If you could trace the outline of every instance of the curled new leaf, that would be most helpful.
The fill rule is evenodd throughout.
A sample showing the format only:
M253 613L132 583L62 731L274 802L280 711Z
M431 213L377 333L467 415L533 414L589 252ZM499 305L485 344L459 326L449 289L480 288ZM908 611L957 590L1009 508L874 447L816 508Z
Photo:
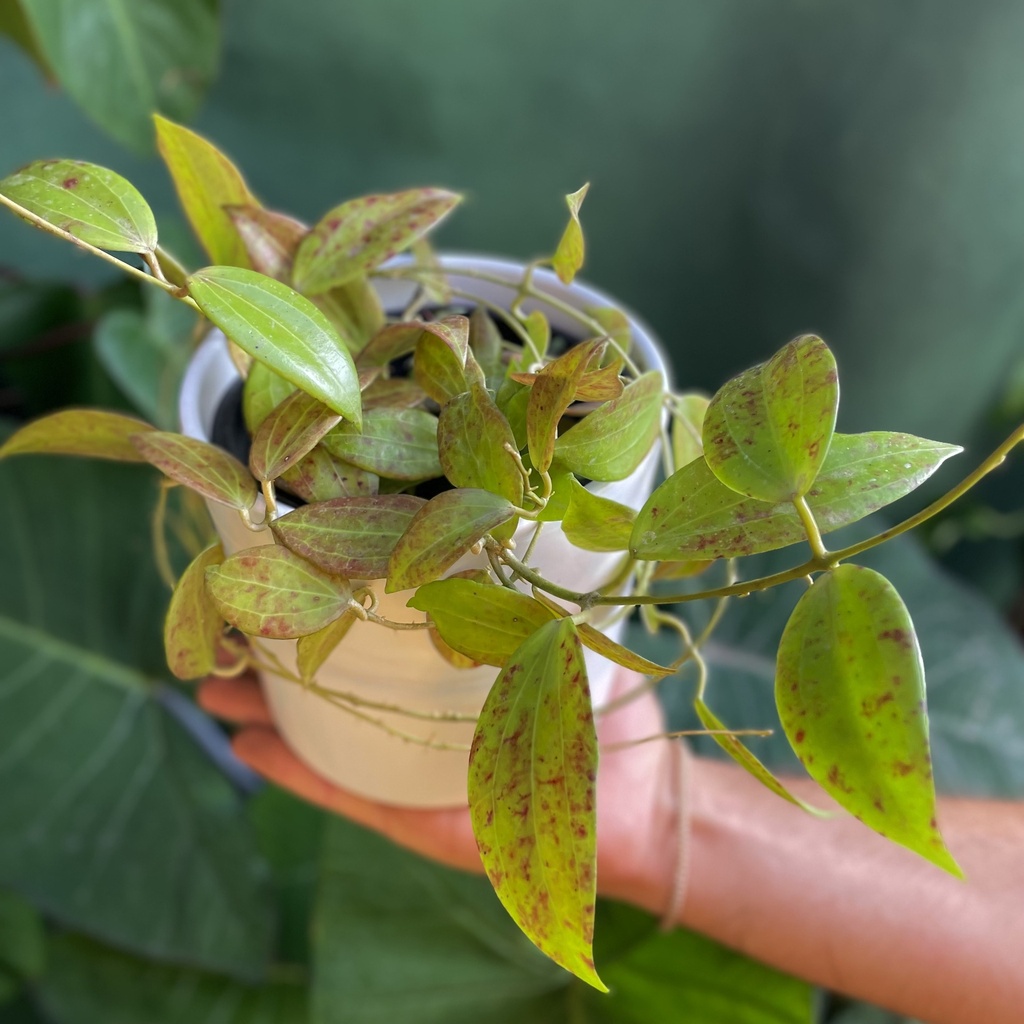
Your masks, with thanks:
M583 264L585 252L584 238L579 218L579 210L589 189L589 182L576 192L565 196L570 214L570 220L561 238L552 260L552 266L561 281L565 284L570 284Z
M224 555L219 543L204 550L193 560L179 579L171 598L164 626L164 642L168 666L177 678L187 680L205 676L215 668L217 653L224 625L224 620L206 589L205 577L206 569L223 563Z
M465 488L441 493L418 511L393 550L389 563L386 589L388 593L417 587L436 579L488 532L509 521L515 515L515 507L505 499L484 490Z
M328 212L314 227L297 251L293 269L293 284L305 294L316 295L365 274L392 256L406 249L437 225L462 200L459 195L439 189L424 188L391 194L371 195L346 202Z
M845 564L821 575L801 597L785 629L777 654L776 697L781 721L789 741L808 771L839 804L875 830L954 874L961 872L946 847L936 823L936 803L929 745L923 665L912 621L899 595L886 579L869 568Z
M134 436L155 429L150 425L133 417L94 409L66 409L31 422L11 435L0 448L0 459L11 455L41 453L92 457L116 461L135 462L147 461L132 442Z
M97 248L125 252L152 253L157 246L157 227L151 210L139 191L125 179L108 169L89 163L67 160L46 160L33 163L0 181L0 194L52 225Z
M469 800L472 823L484 868L501 902L526 935L549 957L595 988L606 991L594 967L592 946L596 889L596 781L598 750L585 665L575 625L567 618L547 622L515 651L489 694L480 715L470 755Z
M152 431L133 437L132 442L142 457L172 479L211 500L239 510L248 510L253 506L257 495L256 485L247 469L230 454L217 447L202 441L174 433Z
M745 371L724 385L711 401L703 421L703 450L710 468L723 483L742 494L765 501L779 502L801 497L809 490L828 452L834 429L839 396L836 362L831 352L821 339L807 334L787 344L771 360Z
M383 578L387 573L388 561L398 540L404 533L415 515L426 503L424 499L411 495L386 495L344 497L301 507L274 521L271 528L280 542L325 571L350 578L365 579Z
M324 573L287 549L272 544L239 551L220 565L206 569L207 587L220 612L229 623L250 636L278 639L292 639L322 630L346 611L352 596L347 580Z
M284 284L250 270L217 265L191 274L187 282L189 292L207 318L244 351L357 426L361 420L358 376L348 348L326 317L308 300Z
M545 606L530 596L504 587L471 579L453 578L432 582L420 587L409 601L408 606L427 613L448 645L474 661L501 667L524 641L538 629L556 617Z

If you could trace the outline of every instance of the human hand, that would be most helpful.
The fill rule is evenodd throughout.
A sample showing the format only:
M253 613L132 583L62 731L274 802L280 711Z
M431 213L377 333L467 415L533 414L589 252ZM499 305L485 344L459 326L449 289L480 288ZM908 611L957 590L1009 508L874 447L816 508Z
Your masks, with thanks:
M665 906L670 888L675 842L675 805L670 744L658 741L623 747L622 743L655 735L663 730L662 714L653 694L647 693L621 708L598 717L597 731L602 750L598 778L598 886L601 893L654 907ZM237 678L208 678L198 692L199 704L212 714L242 726L231 742L238 758L271 781L310 802L384 834L393 841L420 854L464 871L483 871L472 830L468 808L434 809L402 808L373 802L336 786L316 774L293 754L275 729L256 677L248 675ZM611 699L637 686L641 677L622 670L612 686Z

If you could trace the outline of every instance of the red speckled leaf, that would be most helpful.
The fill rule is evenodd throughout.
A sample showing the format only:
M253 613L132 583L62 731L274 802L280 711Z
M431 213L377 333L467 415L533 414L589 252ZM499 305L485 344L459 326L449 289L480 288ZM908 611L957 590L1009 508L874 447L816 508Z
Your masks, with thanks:
M742 373L724 385L712 399L703 420L703 444L705 457L714 474L727 486L750 497L777 503L804 495L811 486L827 454L834 429L839 397L837 370L833 354L819 337L804 335L787 344L770 360Z
M698 459L679 470L653 493L637 517L630 545L635 557L676 559L734 557L776 549L805 540L806 534L792 502L765 502L746 497L722 484L702 459ZM852 523L904 496L925 481L946 459L962 450L958 447L898 433L876 432L854 435L835 434L826 460L806 497L823 535Z
M361 431L346 422L327 434L322 441L323 446L338 458L381 476L396 480L420 480L440 476L442 472L437 450L437 418L426 410L410 409L376 408L366 412Z
M347 580L324 573L285 548L274 545L265 545L240 551L218 566L206 570L207 587L220 612L229 623L248 635L276 639L292 639L322 630L346 611L352 593Z
M442 467L450 482L457 487L482 488L505 498L518 506L522 503L524 486L522 476L512 455L504 446L515 447L513 434L507 419L495 404L488 391L480 385L474 385L471 390L455 397L444 406L439 417L438 436L438 452Z
M449 646L477 662L501 667L525 640L539 628L554 618L554 614L530 596L493 583L484 583L471 579L453 577L422 585L409 601L407 606L428 613L441 636Z
M273 522L271 527L278 541L327 572L351 578L376 579L386 576L390 554L415 515L426 503L425 499L410 495L394 494L390 495L343 497L299 508Z
M530 457L534 467L541 471L548 471L553 457L558 424L569 405L574 401L580 380L603 343L597 341L590 341L575 346L537 373L532 384L527 411L527 434Z
M231 220L239 237L244 245L252 268L260 273L284 282L288 281L295 251L308 230L307 226L287 215L268 210L254 204L224 205L224 211Z
M205 576L206 569L221 564L224 558L220 544L215 544L195 558L179 579L172 595L164 627L164 641L168 667L178 679L195 679L206 675L214 669L225 620L206 589Z
M48 454L73 455L129 462L146 462L132 442L132 437L155 429L149 424L129 416L92 409L67 409L31 422L14 433L0 448L0 458L18 454Z
M469 346L487 378L497 378L502 372L502 352L503 344L501 335L493 319L483 307L476 307L470 316Z
M301 391L295 391L264 419L252 440L249 463L253 475L259 480L275 480L311 451L328 431L338 424L342 418L317 399Z
M437 579L479 539L514 516L514 506L505 499L484 490L468 488L444 492L431 500L419 510L394 548L389 563L387 593L414 588Z
M596 783L598 749L583 654L574 624L568 618L548 622L515 651L489 694L479 719L471 751L468 786L471 817L483 865L500 900L526 935L549 957L595 988L606 991L594 967L592 947L596 889Z
M307 502L320 502L340 497L370 496L378 492L379 478L374 474L338 459L319 445L280 476L280 485Z
M423 325L415 346L414 369L415 380L429 396L442 405L467 390L468 385L466 372L469 332L469 320L463 316L451 316L436 322Z
M415 382L405 378L377 378L362 393L362 401L364 412L372 409L389 407L394 408L412 408L423 405L428 397L425 391Z
M570 213L570 220L564 231L552 260L552 266L561 281L565 284L570 284L583 264L585 253L584 237L579 219L579 211L589 188L589 182L576 192L565 196Z
M459 195L439 189L423 188L391 194L371 195L346 202L328 212L299 247L293 269L293 284L302 292L310 295L319 294L368 272L392 256L407 248L437 225L462 200Z
M820 576L800 599L786 627L777 653L776 697L781 721L789 741L809 772L837 802L871 828L952 873L961 874L938 829L929 743L923 666L914 628L905 606L892 585L873 569L845 564Z
M170 478L207 498L240 510L251 508L257 496L257 487L247 468L225 451L208 443L174 433L153 431L133 437L134 446L144 458Z

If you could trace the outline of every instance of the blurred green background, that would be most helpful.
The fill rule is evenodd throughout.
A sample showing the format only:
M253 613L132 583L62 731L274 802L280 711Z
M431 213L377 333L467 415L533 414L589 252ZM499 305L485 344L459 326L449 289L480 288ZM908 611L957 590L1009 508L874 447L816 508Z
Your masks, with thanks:
M37 157L67 156L106 164L131 179L151 201L172 250L193 255L166 174L153 156L146 112L154 105L193 124L234 158L263 202L310 219L352 195L432 183L465 191L470 199L442 231L442 245L527 258L552 249L564 222L563 194L593 182L582 216L589 245L584 277L614 294L651 324L671 352L679 384L711 389L801 331L819 332L837 351L843 388L840 430L898 429L967 445L966 467L1024 413L1024 6L1012 0L642 0L625 6L604 0L310 0L289 5L263 0L0 0L0 29L34 42L51 79L9 38L0 38L0 176ZM847 1024L885 1018L812 998L808 990L690 936L652 937L650 923L620 908L605 908L611 1000L595 1000L526 951L477 882L431 867L272 792L251 799L252 780L196 752L206 725L161 677L158 634L163 591L149 565L147 516L155 485L145 471L28 460L0 468L5 530L0 546L0 878L0 1024L160 1024L181 1021L602 1021L799 1022L826 1012ZM935 531L935 548L958 583L911 543L884 557L920 625L930 672L939 777L948 788L1019 796L1024 790L1024 657L1005 619L1020 614L1022 473L1020 459ZM12 420L70 401L130 405L166 419L173 411L152 381L185 350L182 325L101 264L7 217L0 221L0 415ZM792 594L752 599L727 617L713 694L727 721L773 722L770 681L737 670L728 650L768 650Z

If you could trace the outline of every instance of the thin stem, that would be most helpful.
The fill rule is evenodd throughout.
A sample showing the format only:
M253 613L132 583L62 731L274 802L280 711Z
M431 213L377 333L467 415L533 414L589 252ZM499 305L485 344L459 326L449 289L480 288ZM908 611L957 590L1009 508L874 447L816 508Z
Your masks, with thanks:
M188 276L188 272L178 259L160 245L156 245L155 254L161 267L167 267L170 272L171 277L178 278L183 285ZM166 275L162 275L166 281Z
M823 542L818 525L805 497L801 495L793 499L793 503L806 533L812 552L816 560L823 562L828 560L829 554Z
M173 482L163 479L159 485L157 500L152 517L152 541L154 549L154 555L159 575L168 587L173 591L177 583L174 571L171 564L166 535L168 494L171 487L176 486Z
M633 740L620 741L615 743L600 745L603 751L612 752L656 741L686 737L711 736L723 736L738 737L745 736L768 737L773 734L773 730L753 729L741 729L737 730L723 729L718 730L698 729L693 729L660 733Z
M365 612L366 620L396 631L421 630L430 628L430 623L423 621L398 621L389 619L368 610L362 609Z
M493 548L487 545L486 550L487 557L493 571L501 585L507 588L518 592L517 588L505 574L500 561Z
M261 487L266 507L264 519L264 524L268 524L277 518L277 505L274 485L272 480L262 480Z
M149 268L152 275L156 280L167 284L168 282L155 252L146 252L142 254L144 260Z
M537 521L535 530L533 532L525 550L521 558L524 564L528 564L532 555L544 524L542 521Z
M584 595L561 586L545 578L530 568L497 543L491 539L487 544L494 549L500 560L513 569L520 578L541 590L555 596L582 606L582 601L589 597L595 598L600 595ZM631 600L621 600L600 602L595 600L590 603L609 603L616 604L631 603Z
M261 522L254 522L251 517L251 509L240 509L239 513L245 527L251 531L257 533L266 530L269 526L269 522L266 514Z
M345 691L339 691L323 687L313 682L309 688L315 693L328 699L333 703L336 699L352 705L395 714L419 720L428 721L463 723L476 723L478 715L447 711L423 711L394 704L370 700Z

